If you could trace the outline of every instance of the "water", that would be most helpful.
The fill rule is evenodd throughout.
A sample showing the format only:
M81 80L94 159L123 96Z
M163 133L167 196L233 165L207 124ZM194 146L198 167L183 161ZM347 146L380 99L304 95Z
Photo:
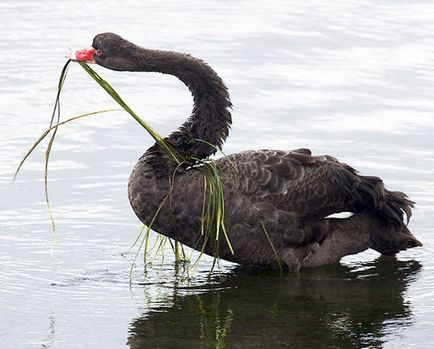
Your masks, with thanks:
M19 1L0 2L0 89L1 93L0 164L0 348L250 348L278 347L305 348L430 348L434 339L434 241L430 225L434 210L434 139L434 68L434 4L428 1L274 1L164 2L129 0L122 1ZM56 244L51 234L43 193L43 150L32 156L14 186L10 181L21 156L48 124L57 81L68 47L87 47L96 33L111 30L146 47L185 51L209 61L229 86L234 106L234 126L224 151L230 153L246 149L271 147L286 149L309 147L317 154L331 154L357 168L363 173L381 176L389 188L406 191L418 204L410 227L425 247L401 253L397 261L379 259L373 251L345 258L341 266L322 268L280 278L274 274L241 270L230 263L221 263L219 270L209 278L210 258L203 259L193 280L185 282L185 271L176 269L167 247L164 260L156 260L145 274L139 261L129 287L129 272L135 252L126 252L141 228L126 199L126 181L136 160L152 141L130 117L120 112L76 122L60 130L50 164L50 193L57 224ZM153 74L118 73L97 69L115 86L128 103L163 135L169 133L190 113L191 97L183 85L174 78ZM62 99L64 117L114 106L112 100L76 65L71 68Z

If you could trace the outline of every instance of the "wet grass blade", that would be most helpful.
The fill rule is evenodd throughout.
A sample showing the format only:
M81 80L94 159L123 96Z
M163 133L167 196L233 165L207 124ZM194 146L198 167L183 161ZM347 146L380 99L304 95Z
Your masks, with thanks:
M38 140L31 148L21 161L13 177L13 181L15 181L20 169L28 157L31 153L44 138L48 135L50 131L53 131L47 146L45 153L44 176L44 190L46 203L49 216L53 233L55 236L56 229L55 222L50 203L48 191L48 166L51 152L58 129L60 121L60 95L65 82L69 66L72 60L68 60L64 66L61 72L58 83L58 87L56 97L50 122L49 130L44 132L42 136ZM57 114L57 122L53 127L54 119Z
M216 165L214 161L206 163L205 168L202 169L204 175L207 179L209 196L208 203L211 203L211 209L208 217L209 221L214 227L214 233L213 231L214 238L218 244L220 236L220 230L222 230L227 244L230 251L233 255L235 253L226 230L224 217L225 219L224 210L225 212L224 197L224 191L220 176Z
M88 116L100 114L104 113L118 111L122 111L119 109L108 109L106 110L102 110L94 112L87 113L72 117L53 126L52 126L42 133L42 134L31 147L24 156L17 167L13 177L13 181L15 181L22 167L28 158L33 152L37 147L45 138L50 132L58 127L68 123L72 121L87 117Z
M145 244L144 256L144 260L146 264L146 257L148 253L148 247L149 235L153 224L157 218L161 210L165 203L172 193L174 188L174 180L177 170L182 166L183 162L182 162L177 165L172 175L171 182L171 184L168 192L165 196L162 201L159 205L150 223L147 227L145 235L145 237L139 247L136 253L132 264L130 270L130 283L131 285L132 276L132 272L136 262L138 255Z
M139 123L149 133L165 152L167 156L173 160L178 164L183 161L181 155L168 143L154 130L130 108L108 82L103 79L103 78L84 62L78 62L83 69L104 89L107 93Z
M146 225L142 225L142 226L137 237L133 243L127 251L129 251L134 248L140 239L140 237L141 237L143 233L145 228L146 228Z
M275 255L276 261L277 262L280 274L281 274L282 276L283 270L280 258L279 257L273 243L272 242L267 231L263 222L261 220L260 222L261 226L265 234L268 241L269 242L274 255Z
M55 234L56 230L55 222L50 203L49 199L48 188L48 166L51 150L57 133L58 127L57 125L60 121L60 95L65 82L69 66L72 60L68 60L64 66L61 72L58 84L58 88L54 106L50 122L50 129L53 125L54 119L57 113L57 121L47 147L45 154L44 179L44 186L45 198L50 219L53 233Z
M48 212L51 224L52 230L52 231L55 235L56 231L56 226L50 203L48 191L48 164L52 147L57 131L57 127L56 127L48 144L47 147L45 154L44 178L44 186L45 198Z
M59 80L57 92L55 102L53 109L53 112L51 117L49 129L53 126L54 118L56 114L56 110L58 112L58 116L60 116L60 96L67 74L71 61L69 58L62 69Z
M223 155L225 160L228 160L229 162L237 173L239 172L238 169L238 167L229 156L227 156L225 152L224 152L218 147L204 140L198 139L194 139L190 141L193 142L199 142L204 143L215 149L215 150Z

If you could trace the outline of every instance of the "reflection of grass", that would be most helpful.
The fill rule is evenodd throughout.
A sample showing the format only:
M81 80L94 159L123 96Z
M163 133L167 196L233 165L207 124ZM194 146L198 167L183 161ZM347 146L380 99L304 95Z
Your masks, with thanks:
M226 316L221 320L218 317L216 320L216 349L222 349L226 348L226 338L228 333L230 329L231 324L233 320L234 314L231 308L229 308L228 307Z
M145 257L149 251L149 240L150 230L158 215L169 197L172 201L172 193L175 185L176 173L181 166L185 166L189 170L199 170L203 176L204 183L202 219L200 233L203 237L203 242L197 262L206 249L207 244L211 244L215 258L219 258L219 250L221 237L223 236L231 253L235 253L230 241L225 225L225 210L223 185L215 161L209 158L203 159L187 158L179 154L176 149L163 138L148 124L139 117L123 100L110 84L84 62L78 62L83 69L128 113L151 135L164 152L169 161L173 161L176 166L169 181L169 191L160 204L147 228L141 230L133 246L141 240L137 254L144 247ZM45 196L53 232L55 232L55 223L50 204L48 192L48 165L53 145L59 126L64 125L72 121L89 116L108 112L113 110L103 110L84 114L70 118L64 121L60 121L60 96L66 78L70 60L68 60L62 70L60 75L53 113L50 122L50 127L41 135L22 159L16 171L14 178L15 179L24 163L31 154L46 137L51 135L45 153L44 180ZM169 239L177 261L186 259L183 248L178 242L172 243ZM158 237L156 244L158 244L157 253L162 251L168 237ZM191 140L199 142L208 142L201 140Z
M220 297L217 295L217 302L213 304L211 310L206 309L199 295L197 298L200 315L199 325L201 342L206 347L220 349L226 348L226 339L234 317L234 311L229 307L226 309L226 313L222 317L220 314ZM212 323L208 323L210 318L215 321Z

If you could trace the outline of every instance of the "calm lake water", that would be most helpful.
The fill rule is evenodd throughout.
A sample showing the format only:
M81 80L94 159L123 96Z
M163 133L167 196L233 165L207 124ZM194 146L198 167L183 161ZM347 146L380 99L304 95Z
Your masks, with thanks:
M302 1L195 1L51 1L0 1L0 119L0 348L400 348L432 348L434 340L434 237L432 230L434 211L434 3L430 1ZM143 46L188 52L209 62L227 83L232 95L234 126L224 150L228 153L254 148L310 148L317 154L331 154L359 169L362 173L381 176L390 189L405 191L418 203L410 227L425 247L400 253L397 260L383 260L373 251L343 259L343 264L280 277L270 272L247 271L225 262L209 277L212 258L203 258L191 281L186 281L186 270L176 268L169 248L145 268L141 256L133 270L131 287L128 280L136 249L128 251L141 226L130 208L126 192L127 179L136 160L153 142L127 114L119 112L88 118L60 129L50 163L50 194L57 223L57 237L52 237L43 192L43 146L25 166L16 183L12 184L13 172L24 153L48 125L58 78L69 47L89 47L96 32L113 31ZM164 136L177 127L191 112L191 96L177 79L156 74L119 73L98 69L134 109ZM72 65L62 98L63 117L117 106L77 65Z

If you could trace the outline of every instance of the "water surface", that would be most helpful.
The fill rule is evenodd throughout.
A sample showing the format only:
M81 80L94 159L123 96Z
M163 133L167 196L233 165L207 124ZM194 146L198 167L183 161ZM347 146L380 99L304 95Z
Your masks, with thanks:
M429 1L285 1L122 1L18 1L0 2L0 91L1 95L0 172L0 348L262 348L267 347L314 348L430 348L434 340L434 239L430 229L434 210L434 120L434 4ZM410 227L425 247L400 253L397 260L381 259L372 251L343 259L343 264L287 276L242 269L224 261L213 275L207 275L213 260L204 257L191 281L187 282L185 270L175 268L170 250L145 269L139 257L129 286L129 273L135 250L127 252L141 226L129 207L125 185L135 161L153 142L128 115L118 112L77 122L60 130L50 164L50 193L57 222L57 237L52 237L43 194L43 150L38 151L24 169L15 185L10 182L15 168L27 148L48 125L58 76L68 47L88 47L97 32L113 31L143 46L188 52L209 62L227 83L234 103L232 131L224 151L228 153L255 148L311 148L315 154L330 154L354 166L364 174L381 176L390 189L405 191L418 203ZM189 115L192 100L186 88L174 78L155 74L118 73L99 69L100 73L109 80L131 106L165 136ZM61 100L64 117L116 106L77 65L73 65Z

